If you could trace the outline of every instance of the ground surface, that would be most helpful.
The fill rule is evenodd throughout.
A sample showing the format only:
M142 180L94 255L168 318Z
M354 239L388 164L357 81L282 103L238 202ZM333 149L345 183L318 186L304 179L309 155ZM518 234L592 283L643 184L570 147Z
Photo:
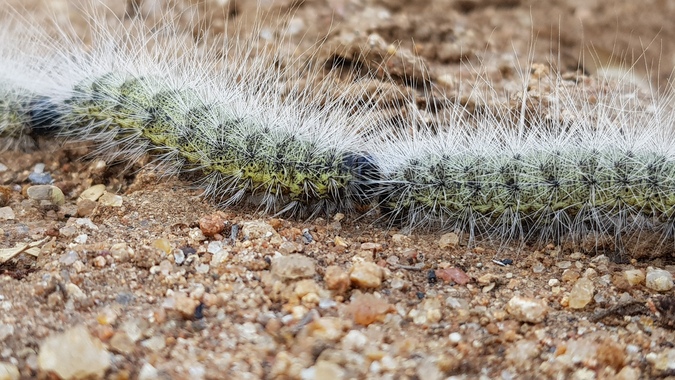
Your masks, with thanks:
M672 257L633 260L626 264L615 264L603 255L562 252L554 247L498 251L488 243L469 248L458 243L454 234L408 234L382 229L348 215L306 222L275 219L242 210L218 210L177 179L160 179L151 172L125 173L103 162L78 160L82 149L46 143L44 151L29 153L5 152L0 155L0 207L0 248L20 251L0 267L0 378L72 376L82 364L85 376L113 378L308 378L397 378L406 379L481 378L519 378L632 379L675 376L675 303L672 290L660 292L640 278L658 269L675 274ZM339 44L343 52L375 32L387 45L399 42L405 71L424 63L433 83L452 89L472 79L472 68L481 67L496 87L517 81L516 69L531 52L535 63L553 62L564 72L574 72L579 65L591 76L606 67L636 66L638 83L664 86L675 58L674 8L669 1L450 1L331 1L282 2L265 5L270 14L294 13L291 22L273 24L277 32L309 45L330 31L329 43ZM220 1L190 7L180 2L171 6L176 15L198 9L210 34L229 29L221 14L237 18L254 15L254 6L243 5L225 12ZM56 208L51 201L36 201L27 195L28 175L42 162L65 196L65 204ZM76 11L65 1L43 1L22 2L26 13L72 20L75 27L84 27ZM84 190L104 183L107 195L78 200ZM140 12L153 18L167 11L148 2L140 2ZM127 6L111 1L111 12L121 18ZM194 18L184 17L184 30L194 33ZM241 227L235 242L229 239L232 225ZM501 266L492 259L512 259L511 265ZM391 66L388 73L395 78L401 66ZM410 83L399 76L398 85L405 90ZM210 237L215 224L226 228ZM532 50L532 35L540 37ZM626 60L612 59L612 51Z

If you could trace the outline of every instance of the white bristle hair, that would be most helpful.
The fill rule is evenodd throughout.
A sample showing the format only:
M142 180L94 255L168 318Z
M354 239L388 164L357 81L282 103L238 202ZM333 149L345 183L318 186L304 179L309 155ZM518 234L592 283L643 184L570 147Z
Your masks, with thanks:
M91 142L96 156L133 165L149 154L161 174L186 176L224 208L247 201L269 214L306 218L353 210L358 203L376 207L385 226L414 230L457 231L470 240L491 239L501 245L517 242L581 244L590 238L597 247L607 237L620 252L626 240L636 241L656 235L655 243L673 246L675 227L675 120L670 97L620 81L588 83L583 75L570 81L556 74L533 77L523 69L523 90L511 97L512 107L495 106L489 93L475 93L477 111L448 98L436 109L417 110L413 98L404 106L410 111L401 126L373 111L374 98L363 102L366 91L338 86L326 78L310 91L298 78L312 83L319 65L302 71L277 65L282 58L273 50L258 49L258 37L225 39L220 56L195 41L183 39L171 25L148 29L143 23L111 25L95 17L90 21L91 43L85 43L64 30L55 38L33 27L23 38L6 29L2 45L0 63L8 68L3 77L3 100L28 108L10 115L8 107L0 109L0 136L13 137L31 134L36 112L57 126L57 135L70 142ZM29 115L24 130L7 121L14 115Z
M490 103L499 94L474 93L476 111L456 102L441 110L430 109L425 112L411 112L406 132L391 137L392 126L386 126L381 138L387 144L374 144L370 151L377 159L382 178L378 191L382 218L387 224L403 226L406 231L429 229L460 232L471 242L490 240L503 247L513 242L572 244L577 247L591 238L595 246L608 237L613 248L621 252L626 242L634 246L641 239L650 238L652 242L672 248L675 229L675 120L670 97L620 80L594 80L581 76L566 80L556 73L534 78L523 72L523 90L511 96L511 107L500 107Z
M347 212L366 197L357 180L362 167L370 164L358 131L370 128L369 115L353 113L348 106L361 97L347 91L338 93L328 79L312 88L286 84L285 77L295 78L293 66L277 67L279 58L274 50L259 48L259 36L234 36L218 48L219 55L192 40L186 40L167 19L162 27L148 28L142 23L110 25L94 15L90 22L91 42L87 44L63 29L58 36L41 40L6 54L14 59L30 61L44 72L37 84L31 75L22 76L32 95L49 99L50 112L58 114L58 135L70 142L91 142L94 147L93 155L112 161L125 161L130 166L149 154L160 172L167 175L188 175L211 198L226 207L248 200L267 213L306 218L324 213ZM312 91L323 94L320 99L312 96ZM4 135L17 134L5 127Z

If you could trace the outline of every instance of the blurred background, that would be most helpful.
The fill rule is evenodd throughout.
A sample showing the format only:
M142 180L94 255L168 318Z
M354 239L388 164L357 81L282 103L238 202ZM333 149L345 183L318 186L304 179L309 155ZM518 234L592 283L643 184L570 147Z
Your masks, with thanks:
M260 19L265 26L259 31L267 41L283 38L293 42L302 51L319 44L333 48L339 46L349 60L349 51L362 53L364 44L377 51L378 46L394 47L407 63L406 74L423 66L435 78L440 78L443 85L452 87L465 72L468 76L479 67L495 81L508 76L515 60L523 65L529 62L552 64L563 73L579 70L587 74L607 73L621 76L630 70L635 81L653 84L663 90L670 79L675 59L675 2L664 0L554 0L547 1L525 0L266 0L259 1L230 0L5 0L5 8L45 20L53 19L62 24L69 23L86 34L86 17L82 15L95 3L97 8L108 8L110 18L144 17L151 23L170 17L196 38L208 36L210 41L217 41L218 36L237 30L253 30Z

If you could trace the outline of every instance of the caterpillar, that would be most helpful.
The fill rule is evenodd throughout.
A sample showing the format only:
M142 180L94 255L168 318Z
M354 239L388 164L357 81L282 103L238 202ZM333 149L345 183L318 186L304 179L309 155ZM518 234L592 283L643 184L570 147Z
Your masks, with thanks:
M374 168L371 158L364 152L356 131L366 128L370 120L364 115L352 113L340 104L348 102L348 92L312 101L306 89L283 87L281 77L289 74L273 66L275 55L254 50L256 40L245 50L240 45L224 46L225 58L217 59L198 45L181 42L177 31L170 26L161 29L161 37L142 26L124 27L116 34L99 22L94 22L92 49L85 51L85 43L65 36L62 41L49 40L43 43L51 54L44 58L22 52L14 54L24 60L36 61L45 72L35 93L15 85L7 85L2 111L6 120L0 127L0 135L8 137L44 132L53 133L69 141L89 141L96 147L94 154L133 163L149 153L164 174L188 174L205 190L205 194L225 207L249 200L268 213L307 218L318 214L352 210L355 204L367 202L369 185L360 179ZM159 38L178 45L169 48L157 42ZM324 93L333 91L327 83L318 86ZM36 113L49 114L40 117L51 123L39 122ZM204 63L209 61L219 65L218 70ZM34 128L48 123L54 128Z
M567 240L577 245L588 237L610 237L616 249L622 250L624 240L638 241L646 232L658 236L658 242L663 243L673 239L675 207L675 157L672 144L675 134L673 114L668 99L659 99L637 87L620 91L609 83L596 83L596 91L588 93L571 81L554 76L552 90L541 99L529 96L533 88L525 88L515 108L491 108L485 112L467 113L460 107L441 118L442 132L432 133L427 125L414 135L399 135L372 155L379 158L382 180L378 189L382 209L386 220L395 220L411 229L427 227L465 232L470 240L481 238L502 241L527 241L563 243Z
M247 200L266 213L303 218L353 210L359 205L377 211L386 226L402 226L408 231L423 229L460 231L472 242L484 238L500 241L579 242L586 238L610 237L619 251L626 241L654 234L660 244L673 239L675 212L675 162L672 109L652 91L641 93L637 87L617 90L604 83L593 95L554 74L550 93L538 102L525 87L515 108L483 107L474 112L447 98L443 112L415 112L400 125L360 104L363 92L338 91L331 81L320 82L317 92L332 93L317 100L308 90L295 86L284 88L282 77L302 75L273 65L280 58L231 41L221 59L209 55L209 50L183 43L172 28L160 29L170 37L145 29L123 28L113 33L106 25L94 30L90 50L82 41L30 38L30 43L3 49L3 66L11 67L0 82L0 136L11 137L49 133L73 141L93 142L96 153L111 159L135 162L149 153L163 173L186 175L225 208ZM15 71L25 60L38 62L20 72ZM421 115L436 114L433 128ZM486 105L487 96L479 96Z

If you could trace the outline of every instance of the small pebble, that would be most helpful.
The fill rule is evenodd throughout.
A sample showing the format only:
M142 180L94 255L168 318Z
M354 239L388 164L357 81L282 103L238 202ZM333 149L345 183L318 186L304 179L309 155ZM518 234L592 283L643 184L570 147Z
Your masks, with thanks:
M76 285L72 283L69 283L65 285L66 292L70 298L71 297L74 299L86 299L86 294Z
M37 173L38 174L44 173L44 170L46 165L43 163L37 163L34 167L33 169L33 173Z
M485 285L497 282L499 280L499 276L496 275L492 273L486 273L476 279L478 284L483 285Z
M121 331L116 333L109 341L109 345L112 351L115 352L126 355L133 353L135 346L134 342L125 332Z
M348 378L346 373L344 369L338 364L323 360L320 360L313 366L309 368L302 370L301 375L301 380L343 380Z
M123 205L123 200L122 196L114 194L107 192L106 192L99 198L98 202L103 206L115 207L119 207Z
M153 241L152 246L167 254L171 253L171 247L170 243L167 239L161 238Z
M101 310L101 312L97 315L96 319L99 324L104 326L111 325L115 324L120 314L118 310L113 307L106 307Z
M34 172L30 174L29 173L28 179L32 184L37 185L47 185L53 182L53 179L50 173L38 173Z
M226 221L223 216L219 213L213 213L215 214L205 215L199 219L199 227L205 236L213 236L220 233L224 230Z
M208 264L199 264L195 269L197 273L204 274L208 273L210 270L210 265Z
M193 318L197 320L205 318L203 312L204 314L205 305L202 303L200 303L194 311L194 313Z
M564 348L561 350L562 354L557 356L555 360L569 367L571 367L583 362L587 359L598 357L598 345L591 339L585 338L581 338L576 340L568 340L565 344L560 347Z
M88 229L96 231L99 228L88 218L76 218L75 221L76 225L81 226L87 227Z
M50 202L55 205L60 206L65 203L65 197L62 191L58 187L51 185L35 185L29 187L26 191L28 198L35 200L41 201L45 200Z
M660 353L654 355L648 354L646 357L647 361L649 361L659 373L664 372L671 371L675 371L675 348L669 348Z
M78 201L84 200L88 200L94 202L96 202L105 192L105 185L99 184L90 187L82 192L78 197Z
M159 372L157 369L150 364L146 362L147 363L144 363L139 372L138 376L138 380L156 380L160 379Z
M368 342L368 337L360 331L356 330L351 330L343 337L341 343L343 348L346 349L358 352L364 348Z
M176 293L173 298L174 298L174 309L181 313L182 317L186 319L192 319L195 313L195 311L200 304L198 300L193 299L182 293Z
M582 368L578 369L571 375L571 379L576 380L595 380L596 378L596 372L593 370L586 368Z
M294 280L313 277L316 273L316 269L314 260L308 257L298 254L292 254L287 256L277 256L272 259L271 270L272 274L283 280Z
M507 348L504 357L508 363L512 364L522 370L531 371L534 365L533 360L541 354L537 342L524 339L519 341Z
M337 302L331 299L321 299L318 306L322 309L328 309L336 307L338 305Z
M268 238L273 236L277 233L271 225L262 221L251 221L247 222L243 222L241 227L241 231L245 239L251 240L263 238Z
M116 243L111 246L109 251L111 255L116 261L121 262L125 262L132 258L135 254L134 250L125 243Z
M645 272L639 269L635 269L633 270L626 270L624 273L625 278L627 281L631 286L635 286L641 284L644 280L645 282Z
M595 287L593 281L585 277L578 279L571 289L568 297L569 301L569 307L573 309L581 309L588 305L593 298Z
M214 253L212 253L213 255L210 264L212 266L217 266L225 262L229 259L229 251L221 248Z
M459 238L457 234L453 233L447 233L443 235L442 235L439 240L438 242L439 248L444 249L449 248L453 248L457 246L459 242Z
M348 289L350 285L350 281L349 274L339 266L328 266L325 271L324 279L327 289L331 290L338 294L342 294Z
M307 330L312 337L325 342L337 342L344 334L345 325L346 321L343 319L332 317L326 317L322 318L314 318L307 326Z
M221 241L210 241L207 247L207 252L211 253L212 254L216 254L223 250L223 245Z
M382 250L382 244L377 243L367 242L368 243L363 243L360 248L363 250L380 251Z
M568 283L576 281L580 276L580 274L578 270L574 269L568 269L563 272L561 279L564 282Z
M185 261L186 257L184 252L180 249L177 249L173 251L174 263L178 265L182 265Z
M314 238L308 229L304 229L302 232L302 239L305 244L309 244L313 242L314 240Z
M132 302L133 302L135 298L133 294L127 292L123 292L118 294L115 298L115 302L116 302L122 305L128 305Z
M238 224L234 224L231 228L229 240L233 244L238 240L239 234L241 228Z
M506 307L506 311L518 320L522 322L535 323L540 323L545 319L549 308L545 300L541 299L534 299L517 296L515 296L509 300Z
M45 339L40 346L38 357L38 365L41 371L52 372L64 379L93 377L102 378L105 372L110 366L110 355L99 340L92 337L84 326L80 325L69 329L62 333L54 334Z
M355 323L365 326L367 326L375 322L383 320L385 315L393 310L393 307L388 302L369 293L365 293L355 297L347 307L346 310L353 318Z
M410 240L411 239L407 236L402 234L394 234L392 237L392 241L394 244L399 246L404 244Z
M394 266L398 264L400 260L398 256L392 255L390 257L389 255L386 259L387 264L391 265L395 265Z
M441 380L445 378L445 377L438 365L438 359L433 356L426 356L416 368L416 374L418 379L433 380Z
M39 163L34 166L33 171L27 178L34 184L40 185L43 184L50 184L52 181L51 175L44 172L45 167L45 163Z
M201 242L208 239L207 238L202 231L198 228L193 228L189 230L188 235L189 237L192 241Z
M288 241L284 241L279 247L278 251L284 255L287 255L298 251L298 248L295 243Z
M73 263L79 259L79 254L75 251L69 250L71 251L68 251L59 258L59 262L63 264L68 266L73 264Z
M374 263L370 262L356 262L352 268L349 275L350 282L354 286L367 289L375 289L380 287L383 276L383 271L381 267Z
M18 380L20 377L20 373L17 367L10 363L4 362L0 362L0 380Z
M622 368L617 374L616 379L619 380L636 380L640 379L641 373L640 369L631 367L632 366L627 365Z
M429 323L434 324L439 322L442 318L441 305L440 299L435 297L433 298L427 298L418 306L421 312L424 316L424 321L421 323L416 324L425 324Z
M167 260L162 260L159 265L159 272L166 276L170 273L173 268L172 264Z
M166 347L166 342L164 337L160 336L154 336L141 342L141 346L145 347L152 351L156 352L160 351Z
M106 266L106 260L104 256L96 256L98 257L94 258L93 263L95 267L102 268Z
M339 236L336 236L334 240L334 242L335 246L341 250L343 253L345 249L348 248L349 244L345 239Z
M410 286L409 282L403 279L398 277L393 277L390 282L390 286L392 289L401 290L406 290Z
M0 219L3 220L14 220L15 218L15 214L11 207L7 206L8 207L0 207Z
M121 327L120 329L125 332L128 337L134 342L136 342L142 338L143 336L144 329L143 325L144 321L137 319L131 319L122 323Z
M459 285L464 285L470 282L471 278L462 270L458 268L451 267L449 268L441 269L435 271L436 276L441 279L446 283L454 282Z
M647 270L646 279L646 284L647 288L661 292L669 291L674 287L672 274L668 271L661 269L649 267Z
M90 216L93 212L97 205L98 204L94 201L87 199L83 199L77 202L77 215L81 217L85 217Z
M532 266L532 269L533 273L538 274L543 273L546 268L542 263L538 262Z

